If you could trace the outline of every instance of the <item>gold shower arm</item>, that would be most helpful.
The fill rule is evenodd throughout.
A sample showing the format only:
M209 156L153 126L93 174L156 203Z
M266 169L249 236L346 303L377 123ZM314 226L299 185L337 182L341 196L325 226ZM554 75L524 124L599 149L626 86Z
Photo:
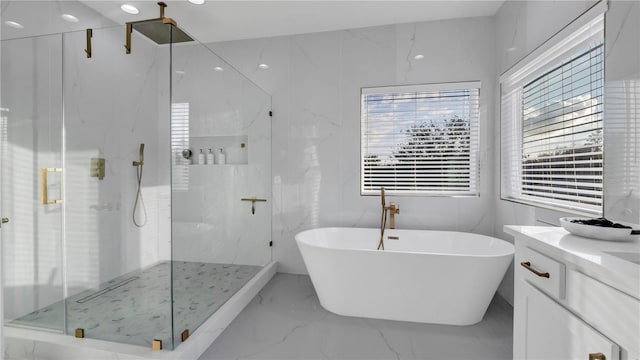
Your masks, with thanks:
M62 203L63 201L62 199L58 199L48 200L48 172L57 172L62 173L62 168L40 168L41 181L41 185L40 189L41 197L40 195L41 200L41 204L45 205L58 204Z
M85 50L87 58L91 58L92 56L92 46L91 42L92 34L92 30L91 28L87 28L86 31L86 39L87 47Z
M127 23L126 26L126 43L124 46L126 50L126 54L130 54L131 52L131 41L132 25L131 23Z

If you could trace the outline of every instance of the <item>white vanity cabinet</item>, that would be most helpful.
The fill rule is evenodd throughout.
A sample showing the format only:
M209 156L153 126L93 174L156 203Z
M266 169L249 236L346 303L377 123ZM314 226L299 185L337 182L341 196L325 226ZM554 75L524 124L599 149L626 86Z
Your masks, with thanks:
M620 254L640 253L640 242L616 243L591 240L572 235L560 228L513 226L506 226L504 231L515 236L514 337L514 359L587 360L640 360L640 265L619 256Z
M579 318L525 281L522 281L517 294L519 303L517 309L517 327L514 331L514 359L603 359L618 360L620 351L618 346Z

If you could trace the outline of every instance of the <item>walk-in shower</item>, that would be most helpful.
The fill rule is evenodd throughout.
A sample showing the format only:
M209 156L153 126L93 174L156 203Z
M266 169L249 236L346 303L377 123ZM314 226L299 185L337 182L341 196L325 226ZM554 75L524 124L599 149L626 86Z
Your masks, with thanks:
M0 168L0 216L11 220L1 227L4 327L63 333L75 336L171 350L189 338L212 315L271 262L270 236L271 232L271 155L270 96L162 15L155 20L27 37L3 38L1 51ZM225 164L198 165L194 159L184 159L182 152L221 148L226 156ZM146 225L138 227L142 221L137 197L144 198ZM254 204L253 213L245 198L266 200ZM40 201L44 190L47 201Z

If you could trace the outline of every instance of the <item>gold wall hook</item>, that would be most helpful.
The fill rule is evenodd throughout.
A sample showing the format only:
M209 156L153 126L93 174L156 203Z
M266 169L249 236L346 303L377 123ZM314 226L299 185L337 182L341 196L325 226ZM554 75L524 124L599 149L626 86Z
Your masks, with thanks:
M253 216L255 213L255 203L258 202L265 202L268 200L264 199L260 199L255 197L257 196L253 196L250 198L241 198L241 201L251 201L252 203L251 212Z
M9 218L2 218L1 221L2 224L7 223L10 221Z

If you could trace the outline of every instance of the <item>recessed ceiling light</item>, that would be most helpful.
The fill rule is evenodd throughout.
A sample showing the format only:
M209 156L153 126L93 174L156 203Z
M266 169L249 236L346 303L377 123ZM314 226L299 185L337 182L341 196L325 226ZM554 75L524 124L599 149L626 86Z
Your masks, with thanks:
M188 0L189 2L193 4L200 5L205 3L205 0Z
M221 72L225 71L223 70L225 69L219 66L215 66L217 67L214 67L214 71Z
M508 52L512 52L518 49L515 47L511 47L505 50Z
M421 54L418 54L414 56L415 61L416 60L420 60L424 59L425 56Z
M23 25L17 22L13 21L5 21L5 24L13 28L19 29L23 29L24 27Z
M62 14L61 17L64 20L68 22L75 23L76 23L80 20L78 18L70 14Z
M139 13L139 11L135 6L128 4L125 4L121 5L121 10L129 14L134 14L134 15Z
M268 69L269 67L270 66L264 63L262 63L258 65L258 68L263 69Z
M175 70L176 74L183 75L187 72L180 70L176 70L176 72Z

